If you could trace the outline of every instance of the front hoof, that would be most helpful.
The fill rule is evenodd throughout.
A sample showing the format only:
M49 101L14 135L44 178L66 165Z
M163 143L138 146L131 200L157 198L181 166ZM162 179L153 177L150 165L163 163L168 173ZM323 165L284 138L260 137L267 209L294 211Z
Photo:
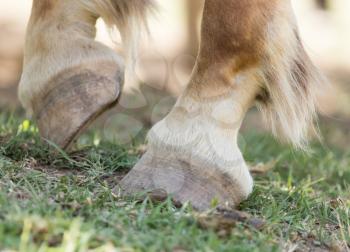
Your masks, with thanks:
M121 70L120 66L113 62L104 62L95 65L81 66L67 70L54 77L46 87L44 91L35 98L33 104L34 116L37 122L40 133L42 137L53 142L65 150L75 138L93 121L100 115L116 103L120 94L124 74Z
M214 207L221 207L227 209L231 209L237 206L242 200L246 199L251 189L246 189L242 182L235 179L230 175L217 168L208 166L208 162L201 162L192 160L188 162L174 155L156 155L148 151L124 179L120 183L121 190L124 195L133 195L144 192L150 192L158 190L163 190L172 198L176 205L183 204L187 202L191 203L194 209L201 211L207 210ZM252 184L252 181L246 182Z

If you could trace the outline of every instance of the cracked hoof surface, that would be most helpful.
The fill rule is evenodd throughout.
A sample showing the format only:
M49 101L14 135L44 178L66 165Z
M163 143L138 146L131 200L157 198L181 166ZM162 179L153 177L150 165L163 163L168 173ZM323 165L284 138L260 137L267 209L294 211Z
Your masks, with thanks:
M99 64L76 67L62 72L52 79L43 92L37 96L33 103L34 115L38 125L41 136L53 142L63 149L68 148L71 143L91 122L117 102L123 82L123 78L124 74L120 67L115 62L104 62Z
M231 209L236 206L247 197L247 193L242 192L238 182L233 179L230 175L220 171L214 167L210 167L204 162L196 162L192 160L189 162L181 160L181 158L173 155L162 155L162 157L153 155L149 150L119 184L123 195L135 195L141 193L148 193L153 191L162 190L166 192L168 196L172 197L175 205L179 205L189 202L196 210L203 211L211 208L215 206Z

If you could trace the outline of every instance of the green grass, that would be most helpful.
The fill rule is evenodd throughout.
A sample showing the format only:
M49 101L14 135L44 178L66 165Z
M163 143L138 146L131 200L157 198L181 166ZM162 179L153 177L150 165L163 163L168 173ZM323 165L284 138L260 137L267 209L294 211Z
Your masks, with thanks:
M243 135L244 143L242 147L247 161L252 164L276 161L274 169L255 177L255 189L249 199L240 205L239 209L267 222L262 230L258 230L244 223L238 223L223 235L219 227L211 229L205 228L198 224L198 216L189 205L177 210L169 200L163 203L154 204L148 198L142 201L120 198L113 189L122 175L130 169L140 156L136 143L131 146L121 146L106 139L100 139L98 130L87 133L80 140L74 152L67 154L41 142L34 125L19 116L13 116L3 113L0 117L0 251L176 251L279 251L296 248L303 252L308 249L341 250L347 251L350 241L350 153L333 150L319 144L312 145L312 154L304 154L277 143L269 136L249 133Z

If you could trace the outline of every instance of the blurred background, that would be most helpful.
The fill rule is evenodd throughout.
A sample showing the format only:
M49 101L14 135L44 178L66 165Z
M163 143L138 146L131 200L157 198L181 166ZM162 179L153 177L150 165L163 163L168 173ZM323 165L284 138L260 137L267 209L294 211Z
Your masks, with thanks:
M128 81L119 105L99 120L95 127L102 127L107 137L117 138L122 143L131 142L141 129L147 129L163 117L169 110L186 85L194 63L199 41L198 35L203 4L204 0L158 0L160 8L159 13L150 20L151 38L143 40L140 46L140 54L137 61L135 72L136 80ZM304 45L318 67L322 69L331 84L331 89L324 92L320 96L320 100L322 115L320 124L327 144L346 149L350 148L350 0L292 0L296 13ZM17 87L21 72L23 48L26 25L30 14L31 6L31 0L0 0L0 113L4 111L22 111L17 98ZM101 19L97 23L98 31L98 40L118 50L118 36L110 35ZM245 121L243 130L264 130L257 112L252 110Z

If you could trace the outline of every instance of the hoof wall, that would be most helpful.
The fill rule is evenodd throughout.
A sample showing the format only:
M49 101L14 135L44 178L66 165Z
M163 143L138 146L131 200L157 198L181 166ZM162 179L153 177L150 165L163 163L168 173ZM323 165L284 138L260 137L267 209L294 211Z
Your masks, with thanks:
M116 63L110 62L106 62L95 66L87 66L79 67L65 71L53 78L47 86L46 90L38 96L33 105L35 118L37 122L41 136L51 141L64 149L68 148L74 139L93 121L101 114L107 110L117 102L123 82L123 78L124 74Z
M212 167L208 167L205 163L196 162L195 164L182 161L178 158L173 156L164 156L165 158L156 157L152 153L148 151L124 179L120 183L119 185L124 195L135 195L141 193L151 193L155 191L164 191L171 197L176 206L189 202L195 210L203 211L215 207L221 207L227 209L232 209L244 199L247 197L241 190L236 182L226 174Z

